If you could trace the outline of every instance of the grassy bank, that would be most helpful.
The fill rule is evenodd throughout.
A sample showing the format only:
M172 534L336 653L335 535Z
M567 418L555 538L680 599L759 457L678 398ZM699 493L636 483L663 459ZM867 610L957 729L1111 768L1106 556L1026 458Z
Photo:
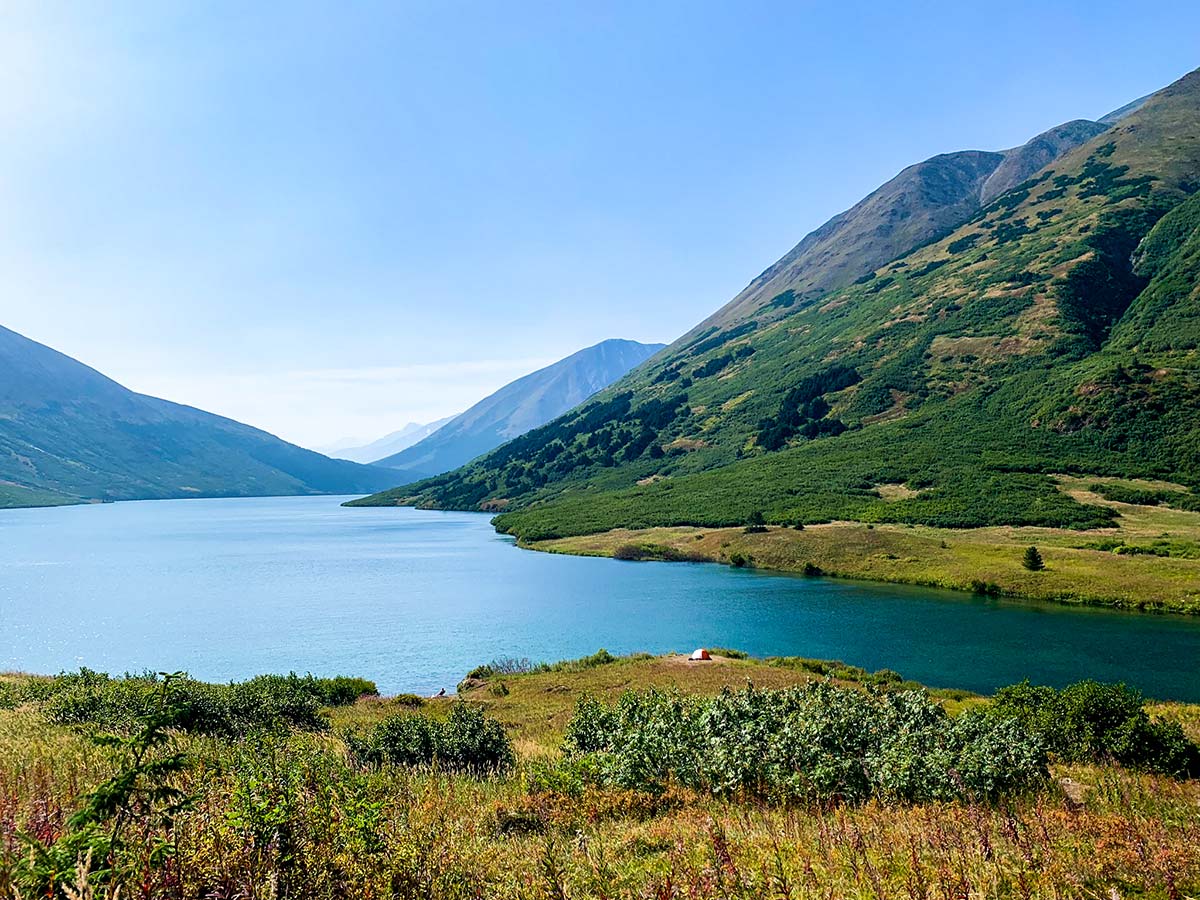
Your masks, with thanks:
M1108 500L1092 489L1102 483L1151 490L1152 483L1059 477L1060 490L1082 503L1110 508L1116 512L1115 527L1083 531L1046 528L996 527L969 529L843 522L807 526L802 530L774 525L759 533L747 533L745 528L660 528L629 530L527 543L530 548L552 552L650 559L687 559L739 564L786 572L811 573L1006 595L1047 601L1200 614L1200 512ZM1025 550L1036 545L1045 561L1045 569L1031 572L1022 564Z
M770 799L688 785L682 775L657 785L626 786L629 768L590 768L598 757L569 749L579 733L577 703L584 694L615 710L639 697L684 714L753 678L759 694L726 694L726 703L806 689L885 705L917 698L897 676L806 660L747 660L718 655L710 664L673 657L596 657L550 667L505 661L480 669L462 685L462 700L483 718L464 716L457 701L345 696L352 682L259 681L248 686L185 686L190 712L142 761L163 760L182 750L187 762L159 779L185 801L168 811L145 789L130 800L114 874L105 878L106 860L94 859L49 886L49 896L69 896L85 880L81 896L110 896L117 881L123 897L486 897L517 898L648 897L1186 897L1200 889L1200 783L1098 761L1051 757L1048 777L996 799ZM4 680L0 701L0 895L27 898L29 854L71 838L71 816L94 801L94 786L129 768L126 745L96 745L89 734L135 713L148 685L97 681L67 685L15 676ZM498 771L369 759L361 748L405 749L396 737L421 722L448 747L485 747L497 723L516 754ZM946 723L991 709L991 700L951 691L932 698L953 713ZM1200 738L1200 706L1150 706L1150 714L1181 723L1191 739ZM633 737L665 736L672 726L652 717L634 723ZM651 761L669 764L685 750L651 753ZM734 732L695 733L701 747ZM119 733L136 736L143 722L135 715ZM314 698L336 702L311 719ZM144 773L134 787L151 788L154 779ZM606 754L624 760L634 748Z

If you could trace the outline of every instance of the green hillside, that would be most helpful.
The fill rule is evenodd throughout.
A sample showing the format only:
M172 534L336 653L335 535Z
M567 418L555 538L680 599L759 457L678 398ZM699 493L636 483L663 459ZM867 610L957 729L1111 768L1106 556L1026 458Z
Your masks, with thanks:
M212 496L255 496L324 493L351 493L382 488L395 477L384 470L328 458L286 442L258 429L203 411L132 392L84 364L0 326L0 507L50 506L74 502Z
M79 502L77 498L49 491L33 489L11 484L0 483L0 509L5 509L69 505Z
M744 304L692 333L582 407L449 475L390 491L359 502L503 510L498 526L527 539L591 533L616 527L741 524L760 510L771 523L812 522L840 519L949 526L1032 525L1078 528L1108 524L1114 515L1109 507L1084 505L1057 488L1050 473L1155 478L1200 488L1200 323L1196 279L1200 262L1199 199L1188 200L1200 186L1200 71L1151 97L1146 104L983 207L953 231L826 293L783 289L761 304ZM1193 506L1200 498L1185 492L1171 502Z

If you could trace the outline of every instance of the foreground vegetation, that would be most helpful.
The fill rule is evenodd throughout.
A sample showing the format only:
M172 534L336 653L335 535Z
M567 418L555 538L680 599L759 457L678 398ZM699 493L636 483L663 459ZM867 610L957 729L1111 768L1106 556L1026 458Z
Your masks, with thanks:
M261 678L239 685L205 685L180 677L109 678L88 672L53 679L0 676L0 896L203 897L1033 897L1190 896L1200 887L1200 795L1199 706L1146 705L1130 690L1085 683L1063 691L1016 686L990 699L959 692L925 693L898 675L800 659L750 660L728 650L701 664L674 657L595 657L548 666L503 659L469 674L457 699L380 698L360 679Z
M814 573L1070 603L1200 614L1200 512L1174 508L1157 501L1158 496L1172 494L1170 486L1154 482L1057 476L1059 491L1082 504L1104 508L1113 513L1112 528L1073 530L1036 527L995 527L955 529L881 523L841 522L806 526L801 530L783 525L720 528L672 527L635 530L621 529L594 535L530 542L524 545L546 551L622 558L709 561L783 571ZM1045 568L1031 571L1023 562L1030 546L1037 547Z

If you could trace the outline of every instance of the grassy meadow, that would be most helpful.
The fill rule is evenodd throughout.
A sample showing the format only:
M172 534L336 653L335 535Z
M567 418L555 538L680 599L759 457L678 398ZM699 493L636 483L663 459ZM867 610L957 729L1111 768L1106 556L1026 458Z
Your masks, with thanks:
M11 675L0 681L0 897L438 897L457 898L1144 897L1185 898L1200 892L1200 782L1097 759L1073 760L1065 750L1048 758L1046 771L1024 787L995 796L913 801L885 797L792 799L698 788L681 776L629 787L587 768L598 756L578 753L580 697L592 697L598 710L639 710L638 697L677 713L709 704L787 696L859 698L877 704L916 702L946 728L987 713L992 699L941 691L924 700L894 674L800 659L750 660L732 651L701 664L674 657L594 657L547 667L509 660L482 667L462 682L460 699L349 698L350 681L334 689L293 678L231 686L184 685L188 711L142 757L127 800L88 825L77 824L79 810L96 810L96 786L110 799L131 770L130 744L97 744L92 735L109 730L136 744L146 718L130 714L158 684L74 677L66 682ZM411 749L412 744L386 742L416 723L446 725L458 718L470 723L469 745L483 748L498 723L515 754L493 770L451 765L451 752L430 764L364 760L363 747ZM54 856L88 827L94 843L121 829L112 859ZM1157 704L1148 713L1200 740L1200 706ZM652 718L632 720L634 743L649 734L667 735L669 722ZM181 752L186 761L156 774L152 766ZM641 761L667 764L682 747ZM599 754L625 760L633 745ZM305 696L334 701L318 710ZM463 717L461 703L483 716Z
M631 558L698 560L729 563L790 572L805 572L1005 595L1057 602L1200 614L1200 512L1107 500L1093 489L1101 485L1144 491L1165 489L1161 482L1057 476L1060 491L1083 504L1114 510L1113 527L1085 530L1000 526L964 529L881 523L839 522L806 526L802 531L777 525L749 534L745 528L666 527L634 530L618 529L599 534L525 543L543 551ZM1024 550L1036 545L1046 562L1043 571L1029 571L1022 563ZM891 495L902 499L906 489L894 485Z

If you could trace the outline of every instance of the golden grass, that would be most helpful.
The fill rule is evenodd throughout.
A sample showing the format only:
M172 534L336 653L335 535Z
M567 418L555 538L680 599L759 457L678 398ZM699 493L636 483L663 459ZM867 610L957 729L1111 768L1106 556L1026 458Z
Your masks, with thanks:
M636 655L616 658L612 663L585 668L495 676L481 683L466 686L458 696L428 700L422 709L435 715L443 715L458 698L481 706L504 725L523 756L541 756L556 750L579 697L585 695L612 702L625 691L658 687L688 694L715 694L725 687L740 689L750 682L761 688L782 688L805 683L817 676L797 666L776 665L770 660L734 659L714 654L712 661L690 662L685 655L646 656ZM368 725L409 708L389 698L364 698L353 706L331 710L335 727Z
M525 898L946 898L1194 897L1200 887L1200 782L1182 782L1100 766L1056 767L1047 791L997 806L955 803L784 808L727 801L675 789L659 795L590 788L577 795L533 789L538 761L554 752L567 714L581 691L610 699L626 688L673 687L689 693L709 693L746 681L778 687L811 677L806 672L757 661L720 658L701 665L671 656L631 658L578 670L496 677L466 693L511 727L522 758L515 775L486 781L402 768L363 773L350 768L334 735L299 735L280 741L239 745L198 738L186 742L198 763L180 784L196 801L179 818L170 838L178 853L166 869L143 871L121 896ZM0 888L4 884L3 851L20 827L52 840L84 791L111 772L108 759L74 732L46 724L33 709L0 711ZM398 709L393 700L369 699L334 714L336 726L372 721ZM1200 705L1163 704L1154 711L1200 726ZM501 682L508 693L491 692Z
M715 562L727 562L734 553L750 558L754 567L798 573L811 563L829 575L970 591L980 583L1003 594L1037 600L1200 614L1200 559L1118 554L1085 546L1104 539L1115 539L1131 545L1147 546L1160 539L1200 544L1200 513L1106 501L1086 488L1099 479L1059 476L1060 488L1083 502L1114 507L1121 514L1116 528L1087 531L1007 526L967 529L845 522L807 526L802 532L776 526L761 534L745 534L743 529L678 527L637 530L619 529L600 534L536 542L528 546L542 551L605 556L624 545L657 545L696 554ZM1022 554L1027 546L1037 545L1046 561L1046 570L1032 573L1022 566ZM895 486L883 485L878 491L895 493ZM1148 481L1140 486L1163 486Z

